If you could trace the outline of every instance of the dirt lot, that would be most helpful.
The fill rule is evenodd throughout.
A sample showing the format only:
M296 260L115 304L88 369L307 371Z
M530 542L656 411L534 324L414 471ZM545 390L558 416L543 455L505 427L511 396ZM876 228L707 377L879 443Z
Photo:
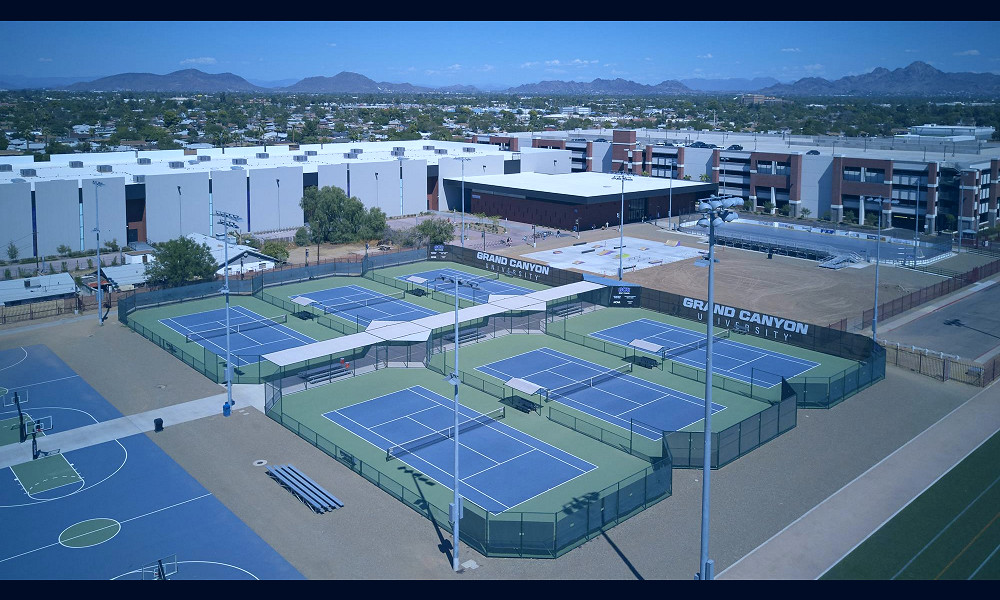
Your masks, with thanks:
M776 255L770 260L762 253L720 246L716 246L715 302L782 316L820 325L825 325L844 318L859 317L862 311L873 307L875 272L874 265L836 270L821 268L813 261ZM626 273L623 280L644 286L702 299L707 299L707 268L694 266L695 258ZM940 276L883 265L879 269L879 302L885 302L940 281ZM626 225L625 235L662 242L677 240L681 245L708 251L703 237L669 232L649 224ZM551 249L568 246L578 241L574 238L562 237L539 241L537 248L521 245L498 251L509 256L521 256L543 249ZM579 241L600 240L617 234L616 230L583 232Z

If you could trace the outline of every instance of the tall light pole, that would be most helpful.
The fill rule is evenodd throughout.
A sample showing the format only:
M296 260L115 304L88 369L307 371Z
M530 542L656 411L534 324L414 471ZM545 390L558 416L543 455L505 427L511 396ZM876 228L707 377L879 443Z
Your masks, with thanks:
M403 217L404 207L403 184L403 163L404 157L399 157L399 162L400 172L399 170L400 178L400 217Z
M380 209L379 196L379 192L378 179L379 173L375 170L374 175L376 186L376 207Z
M964 232L962 223L964 214L964 194L962 188L962 181L961 183L962 175L960 168L958 171L958 191L960 203L959 204L959 212L957 221L958 233L958 253L962 253L962 245Z
M918 255L919 231L919 210L920 175L918 175L917 192L915 203L915 217L914 240L914 268L916 268Z
M224 226L223 240L224 246L224 268L225 272L224 286L221 291L225 297L226 309L226 371L227 401L230 407L235 405L232 396L232 369L230 335L230 300L229 277L228 249L229 241L229 228L238 229L238 222L242 219L237 215L216 210L215 214L218 218L217 223Z
M453 570L457 572L461 571L459 560L459 523L463 512L462 507L462 500L459 489L460 478L459 473L459 386L460 382L459 369L459 286L477 289L478 285L473 282L445 276L440 276L436 279L455 284L455 308L454 351L455 355L454 370L445 380L454 385L454 464L453 503L450 507L450 519L453 525Z
M461 205L461 244L464 249L465 235L465 224L464 215L465 217L464 204L465 199L464 188L465 183L464 178L464 164L472 159L468 157L456 157L461 163L462 182L461 189L461 197L460 201Z
M280 217L281 213L280 204L280 179L276 178L277 197L278 219L278 229L281 230Z
M97 250L97 286L98 308L99 325L103 326L103 297L100 249L101 244L100 239L99 216L99 189L105 185L103 182L96 180L91 181L95 187L95 226L93 230L96 234Z
M709 539L711 449L712 360L713 346L714 296L714 245L715 227L734 220L739 216L732 209L740 204L739 200L729 197L713 197L701 202L697 210L704 216L698 221L698 225L709 229L708 280L707 336L706 345L706 377L704 431L703 489L702 498L701 543L698 580L710 580L714 578L714 562L708 558Z
M878 305L879 271L881 236L882 207L883 197L878 197L879 206L878 217L878 232L876 250L875 285L872 330L872 335L873 343L877 343L877 329ZM864 201L863 195L860 201Z
M674 177L675 173L676 163L676 158L671 158L671 166L669 187L668 206L668 231L672 228L671 222L672 216L672 181Z
M622 256L623 254L623 235L624 213L624 185L625 181L632 181L632 177L624 171L624 164L619 173L613 176L612 179L619 180L622 182L621 200L620 227L619 261L618 278L620 282L623 278Z

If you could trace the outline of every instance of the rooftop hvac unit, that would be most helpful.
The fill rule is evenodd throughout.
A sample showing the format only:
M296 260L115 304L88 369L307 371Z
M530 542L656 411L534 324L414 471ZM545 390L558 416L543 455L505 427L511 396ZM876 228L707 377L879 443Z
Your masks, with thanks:
M32 168L27 168L23 169L20 169L20 175L23 177L32 177L36 176L36 170Z
M112 165L98 165L97 167L97 171L101 173L109 173L113 171L113 169Z
M426 151L430 151L435 150L435 146L431 145L425 145L421 148Z
M307 162L308 160L308 156L304 155L294 155L292 159L296 162Z
M448 150L446 149L435 149L435 154L444 155L448 153Z
M269 153L266 153L262 152L260 153L256 153L256 158L259 159L268 159L269 157Z
M463 147L463 151L469 153L473 153L477 150L473 147Z
M138 158L137 160L137 164L142 165L150 165L151 163L151 159L149 158Z
M349 152L351 153L344 153L344 158L352 159L356 159L358 155L353 152Z
M203 162L210 161L212 156L208 155L198 155L197 159L199 160L197 161Z
M247 163L247 159L245 158L233 158L232 160L232 164L235 165L246 165Z
M188 161L187 160L188 164L195 165L199 163L199 161L197 160L193 160L193 159Z
M82 168L83 166L83 162L81 161L70 161L69 164L70 168Z
M315 156L317 155L317 151L313 150L306 150L305 153L306 156Z
M405 151L405 147L393 147L393 152L403 153Z
M352 147L351 152L355 154L359 154L363 153L363 149L359 148L353 148Z
M402 151L392 151L391 154L391 156L396 157L402 157L404 156L404 152Z
M168 164L169 168L174 169L180 169L184 168L184 164L183 161L170 161Z
M136 183L145 183L145 175L133 175L133 182Z
M0 164L0 172L12 172L12 165L10 164Z

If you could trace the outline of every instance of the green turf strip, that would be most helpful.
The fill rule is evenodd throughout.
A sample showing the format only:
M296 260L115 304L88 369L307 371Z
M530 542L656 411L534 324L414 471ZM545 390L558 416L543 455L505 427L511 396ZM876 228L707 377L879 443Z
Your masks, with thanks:
M936 579L1000 579L1000 472L996 467L1000 454L1000 434L996 434L965 459L823 576L823 579L897 579L931 580Z

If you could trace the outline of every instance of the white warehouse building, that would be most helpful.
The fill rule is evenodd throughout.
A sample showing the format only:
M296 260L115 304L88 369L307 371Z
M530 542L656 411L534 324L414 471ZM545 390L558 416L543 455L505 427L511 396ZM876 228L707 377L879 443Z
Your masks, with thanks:
M463 167L467 176L523 172L569 173L569 151L553 149L530 148L520 152L503 151L495 146L453 142L417 140L411 141L201 149L53 155L50 162L33 162L34 156L0 157L0 243L5 248L13 241L20 257L56 255L61 245L76 251L94 250L97 244L98 205L101 244L115 239L119 245L136 242L160 242L193 233L215 235L216 210L239 215L242 232L293 231L304 224L300 201L306 187L337 186L369 207L378 207L390 217L413 215L426 210L460 209L459 196L448 197L439 177L460 177Z

